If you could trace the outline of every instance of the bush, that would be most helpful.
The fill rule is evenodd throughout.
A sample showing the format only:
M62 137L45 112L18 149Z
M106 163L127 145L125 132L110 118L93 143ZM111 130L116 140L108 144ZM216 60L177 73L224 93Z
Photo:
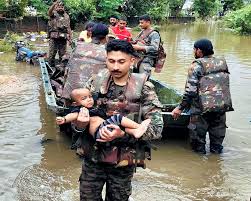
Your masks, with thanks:
M234 29L237 33L246 34L251 34L251 5L249 5L239 10L233 12L226 15L224 19L225 25L229 28Z
M12 46L13 45L9 43L4 40L0 40L0 52L9 52L13 50Z
M80 0L64 0L65 7L67 11L70 16L71 20L73 23L86 21L92 17L95 12L95 5L93 1L94 0L84 0L86 1Z

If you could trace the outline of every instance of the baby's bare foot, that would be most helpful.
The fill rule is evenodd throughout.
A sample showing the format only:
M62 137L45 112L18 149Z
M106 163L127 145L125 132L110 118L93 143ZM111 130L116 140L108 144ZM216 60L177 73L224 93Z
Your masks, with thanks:
M135 129L134 136L136 138L140 138L146 131L151 121L151 119L147 119L143 121L142 121L139 127L140 128Z

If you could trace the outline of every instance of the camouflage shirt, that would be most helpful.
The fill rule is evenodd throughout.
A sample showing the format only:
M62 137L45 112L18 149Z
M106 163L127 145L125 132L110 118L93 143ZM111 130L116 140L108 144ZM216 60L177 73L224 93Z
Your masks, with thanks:
M161 138L161 134L163 129L163 120L161 112L161 108L162 106L158 99L158 98L154 89L154 85L151 82L147 81L144 85L142 90L141 97L142 113L143 119L151 118L151 122L147 130L143 136L142 137L143 140L150 140L157 139ZM120 94L122 94L126 87L122 87L117 85L112 81L112 82L109 87L108 92L104 95L112 99L116 99L114 98L119 97ZM93 79L91 79L86 83L86 87L92 91L92 93L95 89L95 87L93 84ZM102 97L97 97L97 102L100 98ZM105 105L102 106L106 107ZM102 108L105 109L107 108Z
M159 47L161 40L159 33L156 31L152 31L149 35L149 30L144 30L136 37L136 41L138 41L138 44L143 46L145 48L145 52L143 53L144 57L144 62L153 61L151 60L155 59L158 53Z
M69 16L65 11L64 14L60 14L54 10L52 16L50 16L50 19L48 23L49 31L49 32L56 31L60 32L65 33L71 34L70 23L70 18Z
M200 79L203 75L203 67L196 62L193 62L190 67L189 66L187 80L185 86L185 90L181 104L178 106L180 110L191 108L191 113L200 113L199 101L198 88L199 81Z

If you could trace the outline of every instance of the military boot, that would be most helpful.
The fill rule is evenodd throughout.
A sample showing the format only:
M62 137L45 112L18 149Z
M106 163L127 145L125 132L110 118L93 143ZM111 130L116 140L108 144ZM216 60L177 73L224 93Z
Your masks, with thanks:
M222 145L218 144L210 144L210 152L213 153L218 154L222 153L223 147Z

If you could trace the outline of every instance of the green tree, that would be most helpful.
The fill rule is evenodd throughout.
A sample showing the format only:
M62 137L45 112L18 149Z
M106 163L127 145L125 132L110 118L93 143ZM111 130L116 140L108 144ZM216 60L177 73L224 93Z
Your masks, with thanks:
M77 22L84 22L89 19L91 19L94 14L96 13L95 2L92 0L64 0L65 7L69 14L72 22L74 23Z
M6 16L12 18L22 17L24 13L24 9L28 4L28 0L7 0L6 7L8 11L7 10Z
M124 2L124 0L96 0L95 4L96 6L96 11L95 18L97 18L101 20L107 20L108 17L112 15L120 15L120 12L118 11L121 11L122 5Z
M230 13L226 15L224 19L225 23L226 26L233 29L238 33L245 34L251 34L251 5L248 5L241 9Z
M168 7L169 5L170 15L173 16L178 16L185 2L185 0L174 0L176 1L169 0Z
M234 11L239 9L243 7L244 3L243 0L224 0L222 1L223 7L223 13L225 13L227 11L232 11L232 10Z
M32 6L37 9L38 13L43 16L43 17L48 18L47 11L48 13L49 6L51 2L46 1L42 0L29 0L28 5L31 6Z
M0 11L6 10L6 1L4 0L0 0Z
M135 0L126 0L124 4L124 5L123 9L126 15L131 17L135 16L139 16L147 13L151 15L154 19L159 20L163 19L168 16L170 15L174 16L178 16L184 4L185 0Z
M221 4L220 3L218 0L194 0L194 3L193 8L196 13L200 18L204 19L211 16L216 15L219 10Z

